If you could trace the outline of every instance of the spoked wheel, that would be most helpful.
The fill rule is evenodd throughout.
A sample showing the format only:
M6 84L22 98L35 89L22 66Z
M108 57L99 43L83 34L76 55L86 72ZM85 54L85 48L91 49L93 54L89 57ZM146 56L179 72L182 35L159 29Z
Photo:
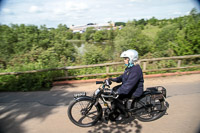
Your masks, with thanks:
M136 115L137 119L141 121L146 122L152 121L158 119L164 115L166 111L167 110L162 110L164 106L164 101L161 102L159 99L155 99L151 104L154 106L149 107L146 109L143 108L142 110L144 111L139 111L141 112Z
M101 116L102 112L101 108L100 106L99 108L100 104L94 105L92 105L92 100L88 99L81 99L76 101L76 100L71 103L68 108L68 116L71 121L76 125L82 127L87 127L92 126L98 121Z

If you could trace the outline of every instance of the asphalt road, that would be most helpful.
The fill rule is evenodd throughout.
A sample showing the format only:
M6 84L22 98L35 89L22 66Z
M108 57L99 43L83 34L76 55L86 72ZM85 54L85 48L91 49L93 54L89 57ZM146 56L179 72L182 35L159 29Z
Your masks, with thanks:
M169 102L170 106L167 112L168 114L157 120L152 122L141 122L137 120L127 120L121 123L110 123L100 122L95 126L87 128L81 128L76 126L70 122L67 116L67 109L70 102L74 93L86 91L90 94L95 90L98 86L93 83L81 84L76 84L56 87L52 88L52 91L30 92L18 92L0 93L0 133L81 133L149 133L198 133L200 126L200 74L193 74L195 75L190 75L170 77L166 77L150 79L145 79L145 87L160 85L163 85L167 90L167 101Z

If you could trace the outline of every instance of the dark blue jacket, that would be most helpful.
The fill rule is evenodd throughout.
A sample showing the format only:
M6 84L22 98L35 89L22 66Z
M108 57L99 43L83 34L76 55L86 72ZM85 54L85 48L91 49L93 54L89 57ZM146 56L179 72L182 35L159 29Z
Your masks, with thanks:
M122 82L121 88L120 86L118 90L117 89L118 94L129 95L135 96L136 97L140 97L142 95L143 91L143 82L144 84L143 73L141 67L138 65L136 65L130 68L127 67L125 70L124 74L112 80L119 83Z

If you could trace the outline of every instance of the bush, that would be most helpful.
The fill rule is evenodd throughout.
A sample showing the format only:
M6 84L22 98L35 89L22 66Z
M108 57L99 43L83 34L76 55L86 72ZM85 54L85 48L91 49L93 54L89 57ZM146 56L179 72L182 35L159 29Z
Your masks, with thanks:
M49 90L52 86L52 82L55 77L61 76L64 74L60 71L51 71L47 72L42 72L30 74L14 75L10 75L0 76L0 91L32 91L45 90Z

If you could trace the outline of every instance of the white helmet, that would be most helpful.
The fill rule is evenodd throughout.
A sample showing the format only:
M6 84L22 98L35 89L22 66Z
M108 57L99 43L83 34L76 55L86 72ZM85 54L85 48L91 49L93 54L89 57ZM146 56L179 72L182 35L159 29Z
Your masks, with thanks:
M128 57L129 59L129 64L132 64L138 60L138 52L135 50L130 50L132 49L125 51L119 56L121 57L125 58L123 57Z

